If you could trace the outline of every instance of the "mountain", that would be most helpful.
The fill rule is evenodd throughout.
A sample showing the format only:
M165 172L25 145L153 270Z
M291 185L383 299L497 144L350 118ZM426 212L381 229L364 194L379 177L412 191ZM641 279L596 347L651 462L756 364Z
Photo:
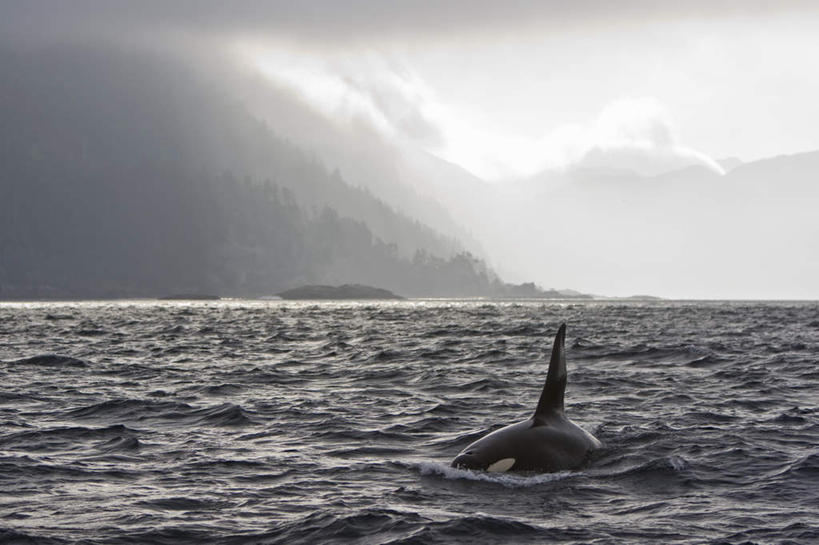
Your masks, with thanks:
M223 295L255 295L273 293L302 284L364 283L389 289L403 295L490 295L505 287L481 260L464 251L460 243L399 212L366 189L350 185L341 173L329 171L316 156L288 141L224 90L228 86L181 60L131 50L34 47L1 47L0 68L5 77L0 102L0 233L0 294L4 297L73 297L152 296L173 293L215 293Z
M727 157L725 158L716 160L716 161L726 174L727 173L734 169L743 164L743 161L735 157Z
M485 183L456 166L445 162L397 138L387 138L365 118L327 115L320 112L300 94L252 71L232 73L231 93L241 97L242 103L253 116L269 126L299 148L307 150L349 183L371 194L390 207L401 212L438 232L458 240L458 246L478 254L483 253L480 243L472 236L451 205L462 201L465 193ZM272 166L261 161L260 171L267 172ZM247 168L248 160L243 160L243 168Z
M819 151L747 162L722 175L702 166L694 166L648 178L623 170L577 169L553 174L540 185L541 178L499 188L488 224L496 228L479 233L489 254L498 262L543 285L577 285L587 292L612 294L655 293L679 297L747 297L790 298L798 292L790 287L810 285L819 273L811 257L819 245L819 229L815 209L819 199ZM503 228L497 227L503 217L515 219ZM500 265L499 273L512 280L509 270Z

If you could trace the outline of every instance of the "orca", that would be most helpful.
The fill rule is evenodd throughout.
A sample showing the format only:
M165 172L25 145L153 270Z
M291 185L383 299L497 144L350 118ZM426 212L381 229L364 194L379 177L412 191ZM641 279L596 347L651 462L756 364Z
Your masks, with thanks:
M567 378L565 358L565 338L566 326L564 322L560 327L555 337L546 381L534 414L528 419L494 431L469 445L451 462L453 468L494 472L517 471L532 472L552 472L576 469L584 464L591 452L603 446L599 440L566 417L564 413L564 395Z

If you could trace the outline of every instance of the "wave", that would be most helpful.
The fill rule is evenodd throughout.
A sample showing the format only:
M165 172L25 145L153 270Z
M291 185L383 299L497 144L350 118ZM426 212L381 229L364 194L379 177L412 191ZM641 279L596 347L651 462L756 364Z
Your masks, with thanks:
M81 359L68 356L53 354L44 354L8 362L12 365L28 366L70 368L85 368L89 367L90 363Z
M97 449L105 453L131 452L140 451L141 444L137 437L133 436L118 436L96 446Z
M65 417L79 419L116 420L133 421L139 422L147 420L195 424L205 424L211 426L243 426L255 423L241 406L229 403L203 408L195 408L188 404L179 402L132 399L110 400L71 410L65 412Z
M396 433L424 433L428 434L434 432L440 432L448 430L451 426L451 419L438 417L424 417L408 422L397 423L385 428L385 432Z
M452 544L471 544L477 542L501 542L505 543L526 542L566 542L570 540L578 540L582 543L593 534L586 529L570 528L547 528L509 518L487 515L470 515L450 520L430 522L407 538L392 541L389 543L402 545L435 543Z
M44 319L48 321L53 321L68 320L76 318L72 315L62 314L55 314L49 313L45 315Z
M435 338L455 336L459 338L468 337L479 337L484 335L488 332L482 330L454 326L450 327L433 329L422 334L420 338Z
M689 468L689 462L681 456L675 455L670 455L659 458L647 460L634 465L630 465L626 467L617 469L591 470L591 473L596 476L609 478L616 477L645 477L650 475L655 476L659 474L675 475L683 472Z
M46 429L28 430L14 433L0 437L0 448L7 449L17 449L31 451L73 450L82 447L84 442L95 441L102 441L109 442L117 440L125 441L129 439L135 439L140 432L122 425L114 425L102 428L74 427L58 427Z
M281 524L272 531L249 537L244 543L348 543L363 539L373 543L379 542L384 543L410 535L419 529L419 525L427 523L428 519L414 513L382 508L371 508L345 513L334 513L321 510L295 520ZM377 540L372 538L378 536Z
M63 483L68 481L102 483L118 483L122 481L132 481L140 477L140 472L118 468L107 467L103 468L88 467L84 465L54 462L45 462L26 456L18 457L4 457L0 459L0 481L6 488L13 487L19 487L24 490L35 488L40 488L48 490L56 483Z
M230 383L225 383L217 385L210 385L201 387L200 391L205 394L219 396L227 396L234 395L241 392L243 389L241 385Z
M804 480L815 483L819 483L819 451L801 457L797 460L789 464L786 468L780 475L799 480Z
M737 533L731 534L711 542L715 545L720 545L728 543L796 543L800 544L809 543L815 543L819 541L819 531L813 521L809 522L799 522L780 527L772 527L768 524L766 527L750 528Z
M18 393L14 392L0 391L0 404L16 404L29 401L45 401L46 398L27 393Z
M66 411L65 416L69 418L84 419L88 418L103 419L126 419L139 420L158 415L171 415L192 410L191 406L183 403L173 402L164 402L136 399L116 399L105 401Z
M0 543L19 545L62 545L74 542L73 541L52 537L43 536L29 531L21 531L5 528L0 528Z
M138 507L139 506L162 511L213 511L230 507L233 505L228 502L209 499L204 499L188 497L168 497L137 502Z
M194 417L199 424L206 424L210 426L217 426L238 427L250 425L256 423L241 406L228 403L213 407L195 410L190 413L190 416Z
M110 332L106 330L97 328L80 328L75 331L74 334L79 336L88 337L94 337L108 335Z
M583 472L566 471L553 473L527 474L523 473L491 473L453 468L447 464L436 462L410 462L401 464L423 476L434 476L449 480L478 481L502 486L508 488L526 488L568 479L584 475Z

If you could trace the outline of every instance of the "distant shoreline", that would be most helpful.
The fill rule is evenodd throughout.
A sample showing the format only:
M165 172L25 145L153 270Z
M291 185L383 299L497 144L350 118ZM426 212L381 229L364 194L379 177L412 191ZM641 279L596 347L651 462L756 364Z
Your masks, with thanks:
M0 298L0 304L53 303L112 303L116 302L167 303L211 303L234 302L284 303L307 302L323 303L334 302L381 302L402 303L447 301L464 302L509 303L569 303L582 304L605 303L751 303L759 304L768 303L778 304L797 303L819 303L819 299L684 299L656 298L638 299L627 297L599 297L584 299L562 298L548 298L478 297L442 297L438 296L420 297L410 297L392 300L364 299L291 299L245 296L227 296L216 299L173 299L154 297L118 297L64 298L55 297L41 298Z

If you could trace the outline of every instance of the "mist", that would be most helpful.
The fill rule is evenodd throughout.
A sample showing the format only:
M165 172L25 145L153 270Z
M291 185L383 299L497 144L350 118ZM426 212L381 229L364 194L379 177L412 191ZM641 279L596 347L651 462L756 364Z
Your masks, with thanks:
M815 218L819 139L808 121L817 112L818 79L802 68L819 50L809 23L819 16L811 3L701 5L697 12L634 1L614 10L608 3L511 3L502 9L490 3L361 2L249 2L228 10L219 3L33 2L3 7L1 48L4 175L0 183L5 208L0 285L24 294L46 289L88 295L102 282L105 293L145 294L189 289L259 295L308 282L368 282L416 295L498 295L505 283L527 283L606 296L650 295L679 298L819 298L819 223ZM58 257L75 265L87 281L62 282ZM133 274L134 263L162 262L162 270ZM761 55L756 41L761 28L770 36L770 47ZM100 240L94 228L113 229L124 236ZM81 206L65 207L65 195L84 195ZM264 194L271 207L254 209ZM118 267L92 267L101 261L119 263ZM103 281L106 272L128 281Z

